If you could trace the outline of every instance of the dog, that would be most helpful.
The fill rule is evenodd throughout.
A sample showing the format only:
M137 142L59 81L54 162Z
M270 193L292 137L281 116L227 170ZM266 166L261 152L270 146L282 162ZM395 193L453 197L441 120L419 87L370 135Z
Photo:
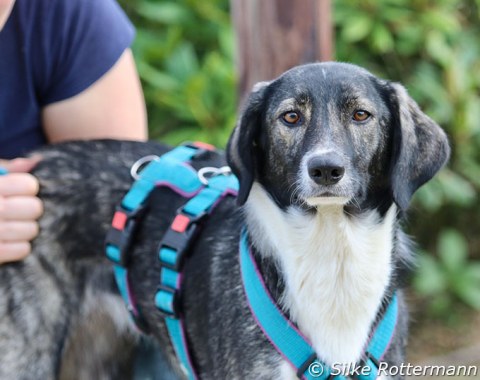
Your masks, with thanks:
M450 154L447 136L437 124L423 113L400 84L385 81L354 65L329 62L295 67L273 81L256 84L228 143L226 154L211 152L194 164L200 167L229 165L240 182L238 198L225 198L205 222L184 266L181 303L191 356L200 379L296 379L296 372L264 335L251 312L243 288L238 257L240 229L246 225L253 255L273 300L311 344L319 358L329 366L360 362L373 327L382 317L389 300L396 294L399 308L396 329L382 362L397 366L405 360L408 317L401 287L412 262L412 244L401 228L401 222L413 194L442 168ZM106 141L55 144L39 151L44 159L33 172L40 180L45 212L40 221L40 234L33 242L33 252L25 261L1 266L0 337L0 379L131 379L131 358L138 336L113 280L111 263L104 257L103 242L116 206L131 184L129 169L142 156L165 153L171 148L157 143ZM180 379L184 376L167 334L165 322L153 303L161 268L155 251L183 199L165 188L157 188L150 198L148 210L134 238L129 266L132 291L153 337L162 349L168 365Z

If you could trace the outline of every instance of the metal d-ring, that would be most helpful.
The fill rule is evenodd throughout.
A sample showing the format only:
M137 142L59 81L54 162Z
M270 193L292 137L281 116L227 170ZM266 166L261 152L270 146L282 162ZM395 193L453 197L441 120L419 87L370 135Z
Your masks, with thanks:
M139 173L144 165L152 161L160 159L159 158L159 157L155 155L149 155L141 158L136 161L132 166L130 170L130 175L131 175L133 179L138 180L139 178Z
M198 177L201 183L205 185L208 185L209 178L211 178L220 175L229 175L231 172L231 168L228 166L224 166L219 168L213 167L207 167L201 168L198 172Z

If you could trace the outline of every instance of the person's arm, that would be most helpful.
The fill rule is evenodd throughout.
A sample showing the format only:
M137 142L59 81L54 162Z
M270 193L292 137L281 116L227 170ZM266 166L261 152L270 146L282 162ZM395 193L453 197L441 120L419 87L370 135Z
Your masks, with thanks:
M50 142L79 139L109 138L135 140L147 140L147 127L145 105L141 87L131 52L128 48L107 73L85 90L73 97L47 105L43 110L42 117L45 134ZM30 171L38 160L17 159L10 161L0 161L0 165L10 172L6 175L0 176L0 264L24 259L32 251L30 242L38 233L38 225L36 221L43 212L42 202L36 197L38 190L38 181L28 173L13 173Z
M109 138L131 140L147 140L147 124L146 111L143 94L131 51L127 49L112 68L101 78L79 94L70 98L47 105L42 112L43 127L49 142L56 142L79 139Z

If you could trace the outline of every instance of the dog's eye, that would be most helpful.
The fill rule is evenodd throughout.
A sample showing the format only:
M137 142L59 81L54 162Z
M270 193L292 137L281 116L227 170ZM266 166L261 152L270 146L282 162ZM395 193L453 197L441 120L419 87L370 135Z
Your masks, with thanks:
M288 112L287 112L282 115L282 119L286 124L291 125L298 124L300 121L301 117L299 113L294 111L290 111Z
M353 119L358 122L366 121L366 120L370 118L371 114L368 112L364 110L356 110L353 115Z

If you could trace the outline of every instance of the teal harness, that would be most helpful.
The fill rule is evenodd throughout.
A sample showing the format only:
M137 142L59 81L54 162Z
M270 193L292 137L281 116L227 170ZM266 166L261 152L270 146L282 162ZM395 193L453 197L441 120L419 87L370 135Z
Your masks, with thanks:
M318 379L323 380L331 378L344 379L342 375L331 375L335 372L327 365L320 360L309 342L289 319L285 316L271 296L264 282L250 249L247 232L245 228L241 231L240 250L240 260L243 284L249 305L253 315L264 334L276 349L291 365L295 369L298 379ZM380 321L376 327L367 347L361 367L364 368L361 375L355 376L362 380L376 379L381 359L388 349L395 330L398 312L397 296L394 296Z
M129 285L128 266L128 254L135 231L145 211L147 200L153 190L159 186L167 187L186 199L186 203L178 210L172 222L161 240L157 254L161 267L158 290L153 301L164 318L171 342L184 372L188 379L198 379L188 345L181 307L182 270L190 248L198 233L202 222L225 196L236 196L238 189L238 181L228 168L202 168L198 172L190 165L197 157L215 148L205 144L195 143L178 147L167 153L150 161L139 174L133 173L137 177L131 188L122 200L113 217L112 224L106 238L105 249L107 257L113 262L115 279L120 293L135 323L141 331L148 332L148 328L137 306ZM267 289L250 249L247 232L245 228L241 232L239 258L244 289L249 306L259 327L275 348L292 366L300 379L326 379L335 377L340 380L345 377L339 375L333 376L331 368L320 360L308 341L298 330L296 326L280 310ZM377 376L379 363L387 350L394 333L398 311L397 297L394 296L380 321L375 328L366 350L363 365L370 369L369 375L357 376L362 380L374 380ZM316 369L312 372L313 364Z
M106 238L105 248L107 257L114 263L114 275L120 292L134 321L141 331L147 332L148 328L137 306L129 286L128 269L128 253L135 230L145 209L147 200L153 190L159 186L167 187L189 200L177 212L170 226L159 243L158 256L161 266L159 286L154 301L158 310L164 317L171 342L185 374L191 379L197 379L190 355L180 305L180 297L184 262L191 244L198 232L201 222L225 196L236 196L238 189L238 180L226 168L203 168L199 173L190 165L191 161L214 148L206 144L195 143L178 147L163 155L150 161L140 173L129 191L122 200L114 215L111 227Z

